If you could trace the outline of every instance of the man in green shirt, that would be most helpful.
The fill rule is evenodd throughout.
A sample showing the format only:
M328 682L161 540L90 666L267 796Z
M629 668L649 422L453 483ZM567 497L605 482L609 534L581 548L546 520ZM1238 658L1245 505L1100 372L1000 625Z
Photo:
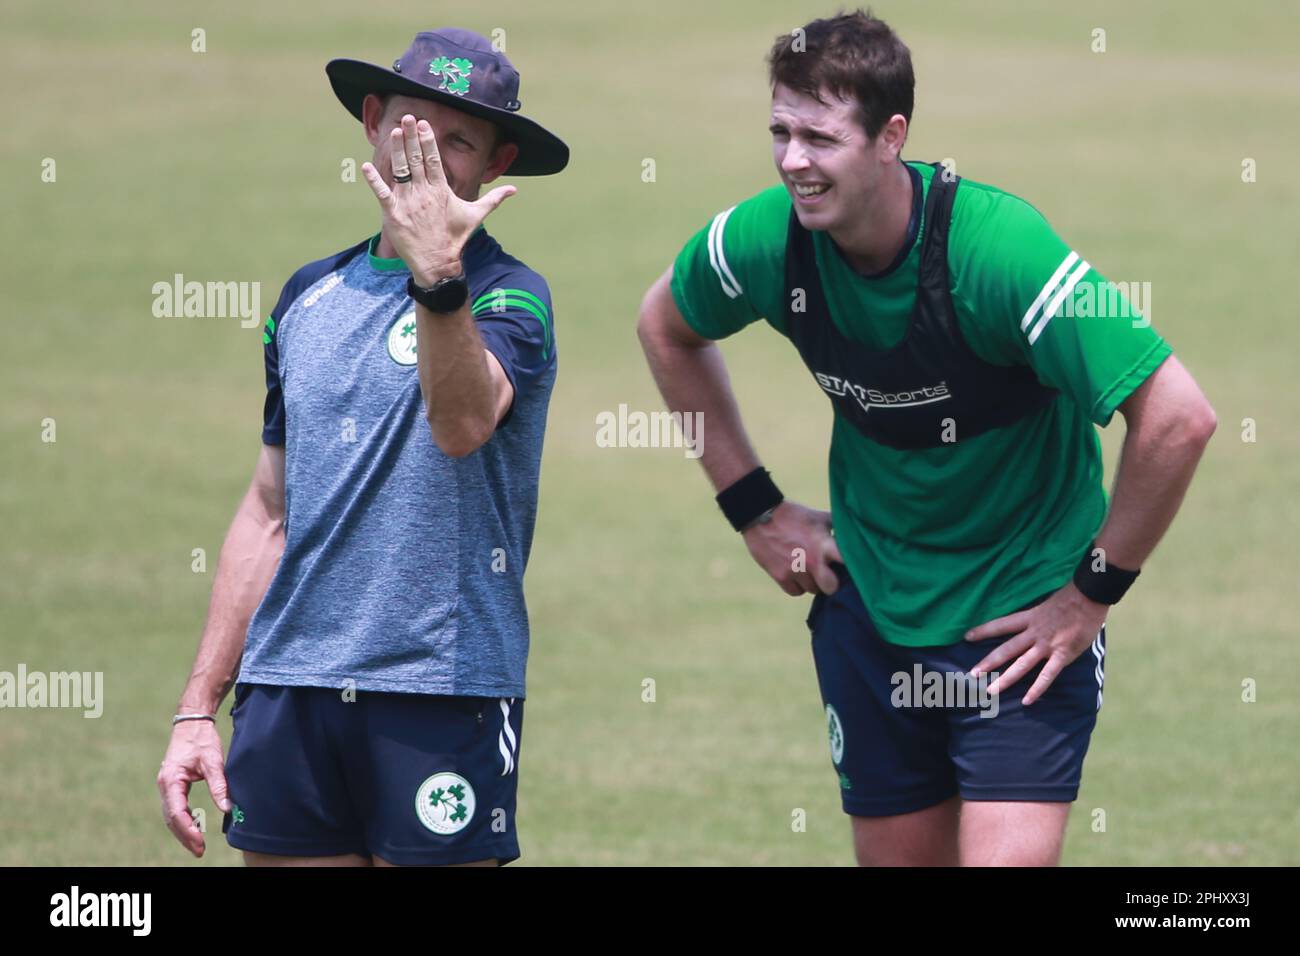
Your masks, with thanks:
M912 112L914 83L909 50L885 23L859 11L812 23L777 40L770 54L772 148L781 183L721 212L689 242L644 298L638 330L652 371L672 410L705 414L710 436L701 459L724 512L758 562L789 595L817 594L808 621L844 808L850 816L860 864L1055 864L1101 698L1106 618L1171 522L1217 420L1202 392L1149 322L1026 202L996 188L962 179L945 167L901 160ZM716 341L761 318L790 340L833 406L829 515L783 499L748 441ZM1098 433L1119 410L1128 428L1111 502L1106 498Z

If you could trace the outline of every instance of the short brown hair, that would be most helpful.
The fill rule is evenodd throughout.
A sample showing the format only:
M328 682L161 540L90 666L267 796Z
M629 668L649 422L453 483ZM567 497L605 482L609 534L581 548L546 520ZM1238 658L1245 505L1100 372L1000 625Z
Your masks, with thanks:
M768 55L769 79L773 86L778 83L823 102L823 91L845 99L856 99L861 122L870 139L874 139L892 115L901 114L911 123L915 82L909 49L885 22L874 17L870 9L849 13L840 12L832 18L814 20L799 30L778 36Z

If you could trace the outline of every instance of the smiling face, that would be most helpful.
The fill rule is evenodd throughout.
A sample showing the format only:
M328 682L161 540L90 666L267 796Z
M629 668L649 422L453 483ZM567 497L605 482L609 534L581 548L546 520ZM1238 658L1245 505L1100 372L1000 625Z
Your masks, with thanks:
M891 118L873 141L866 135L857 102L822 92L823 102L778 83L773 88L770 124L776 168L792 199L798 220L807 229L850 235L865 216L869 216L878 205L880 185L898 157L906 136L907 121L899 114Z
M368 141L375 147L372 162L390 188L393 184L390 139L391 130L400 127L402 115L408 114L427 121L434 131L445 175L454 194L467 201L477 200L482 185L499 178L518 154L518 147L511 143L498 142L498 128L487 120L475 117L435 101L399 95L390 96L386 104L379 96L370 94L363 101L363 121Z

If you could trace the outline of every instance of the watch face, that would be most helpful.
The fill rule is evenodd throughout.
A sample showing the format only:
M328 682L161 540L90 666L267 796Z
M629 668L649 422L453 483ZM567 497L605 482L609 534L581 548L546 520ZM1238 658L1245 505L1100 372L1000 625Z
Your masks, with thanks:
M457 310L464 304L468 297L468 286L463 276L442 280L434 285L430 298L434 301L433 311L441 312L453 312Z
M407 293L411 299L433 312L446 313L458 311L468 298L469 292L466 278L463 273L459 276L442 278L426 290L415 283L413 278L408 278Z

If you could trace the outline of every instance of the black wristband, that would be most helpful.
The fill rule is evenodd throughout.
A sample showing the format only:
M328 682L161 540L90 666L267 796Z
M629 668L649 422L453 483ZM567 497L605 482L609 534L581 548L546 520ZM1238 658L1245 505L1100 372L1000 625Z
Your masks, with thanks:
M1078 590L1087 598L1097 603L1112 605L1117 603L1140 574L1140 570L1136 571L1127 570L1111 565L1103 559L1101 570L1093 569L1095 542L1093 542L1075 570L1073 582Z
M772 480L769 472L760 466L726 488L716 496L716 501L735 531L742 532L764 515L782 503L785 498Z
M426 289L416 284L413 277L408 277L407 294L411 299L435 314L448 314L458 311L468 299L469 293L466 274L462 271L459 275L439 279L430 287Z

